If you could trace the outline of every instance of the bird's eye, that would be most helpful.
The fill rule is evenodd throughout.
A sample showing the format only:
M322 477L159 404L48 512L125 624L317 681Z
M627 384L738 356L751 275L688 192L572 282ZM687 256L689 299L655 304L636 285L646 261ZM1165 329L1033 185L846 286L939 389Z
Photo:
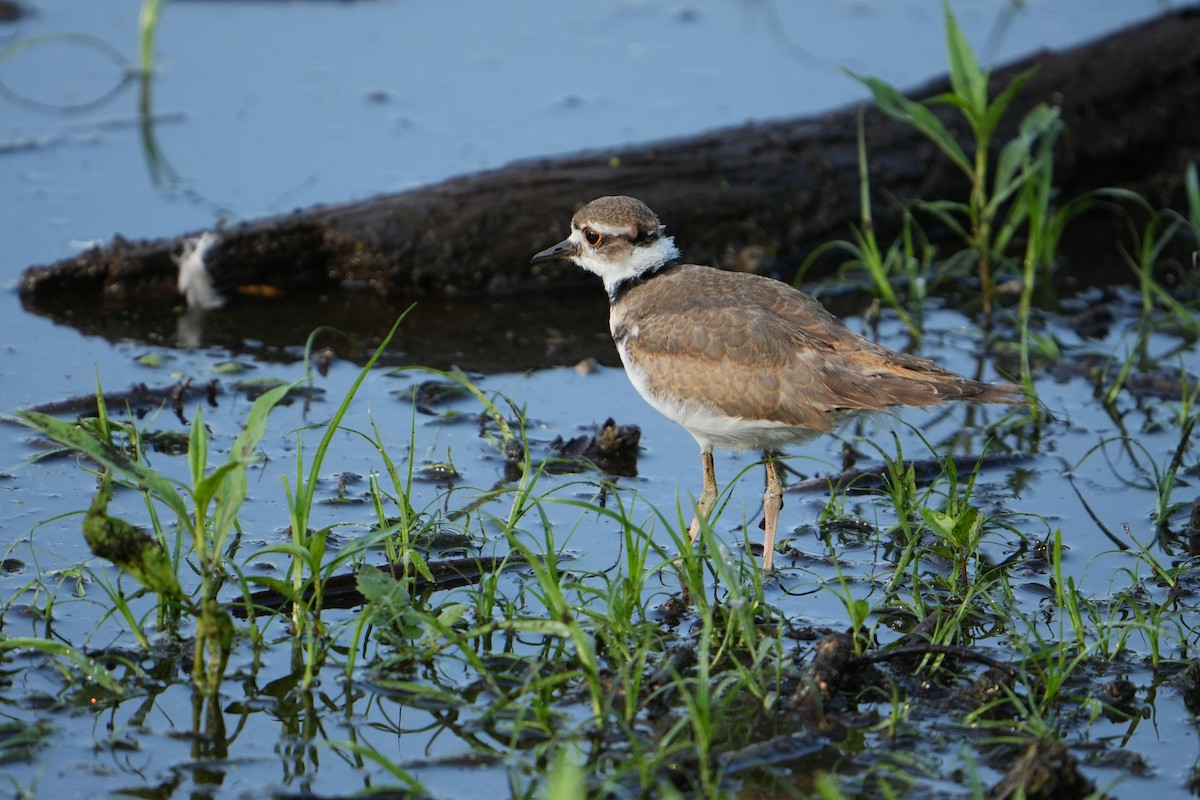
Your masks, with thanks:
M584 228L583 233L584 237L590 246L595 247L602 241L603 235L596 231L590 228Z

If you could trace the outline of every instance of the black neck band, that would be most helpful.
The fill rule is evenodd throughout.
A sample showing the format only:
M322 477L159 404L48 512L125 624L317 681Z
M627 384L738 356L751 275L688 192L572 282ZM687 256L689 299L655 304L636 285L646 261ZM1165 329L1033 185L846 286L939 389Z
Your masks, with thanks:
M609 293L610 305L614 304L629 290L661 274L680 263L680 259L674 258L647 270L638 275L623 279L614 285Z

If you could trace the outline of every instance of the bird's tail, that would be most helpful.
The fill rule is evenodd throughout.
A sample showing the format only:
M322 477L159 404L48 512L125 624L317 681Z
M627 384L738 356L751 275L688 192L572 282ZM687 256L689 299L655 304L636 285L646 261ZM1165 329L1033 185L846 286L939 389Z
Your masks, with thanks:
M1015 384L991 383L972 382L971 389L975 390L963 393L962 398L973 402L1015 405L1028 404L1034 401L1023 386Z

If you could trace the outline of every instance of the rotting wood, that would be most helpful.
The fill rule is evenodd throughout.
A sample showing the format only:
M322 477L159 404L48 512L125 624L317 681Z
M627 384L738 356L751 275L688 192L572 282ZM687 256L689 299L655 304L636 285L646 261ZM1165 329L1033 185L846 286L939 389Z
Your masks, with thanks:
M230 226L213 252L212 268L218 288L228 294L270 287L294 295L357 287L389 298L443 294L510 293L580 281L576 269L531 270L528 256L561 237L563 223L577 205L601 194L624 193L638 196L659 211L692 260L729 266L748 253L766 251L784 274L793 269L821 242L846 236L859 216L856 152L857 105L809 118L754 123L688 138L523 162L407 192ZM1200 11L1187 8L1071 50L1040 53L995 71L993 88L1036 64L1040 69L1017 98L996 135L1006 142L1026 111L1041 101L1060 106L1070 132L1055 170L1064 197L1105 185L1136 190L1157 206L1181 205L1183 169L1200 154ZM175 255L188 237L132 242L117 235L111 243L55 264L26 269L18 286L26 304L35 308L39 297L101 292L107 303L177 296ZM900 219L899 205L917 198L965 197L965 179L917 132L872 110L865 114L877 229L884 238L892 236ZM1114 222L1072 234L1075 253L1117 253L1113 242L1125 225ZM933 96L949 88L944 78L910 93L915 97ZM964 126L942 109L940 113L960 136ZM1088 257L1087 268L1093 278L1099 265Z
M1024 752L1010 764L1003 778L988 790L987 797L991 800L1014 800L1019 797L1028 800L1072 800L1095 796L1095 787L1091 780L1081 773L1078 762L1065 743L1044 739L1037 739L1030 742Z
M800 717L812 721L821 721L825 716L825 710L843 679L853 656L853 638L847 633L832 633L819 640L813 650L812 660L803 672L800 682L791 698L791 706Z

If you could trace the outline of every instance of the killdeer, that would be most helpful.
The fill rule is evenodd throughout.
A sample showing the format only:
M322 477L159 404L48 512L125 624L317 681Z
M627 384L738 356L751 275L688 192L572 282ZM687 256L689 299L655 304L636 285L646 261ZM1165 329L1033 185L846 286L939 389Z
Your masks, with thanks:
M533 256L534 264L565 258L602 278L609 297L611 333L631 383L651 406L683 427L697 440L702 454L703 487L688 534L693 545L718 495L712 449L762 450L765 468L763 572L771 571L782 489L776 458L781 448L829 431L850 414L899 406L929 406L953 399L1012 404L1025 402L1023 390L1017 385L981 383L953 373L928 360L884 348L857 335L816 300L784 283L754 274L729 272L701 265L682 263L679 250L653 211L633 197L607 196L588 203L573 216L569 238Z

